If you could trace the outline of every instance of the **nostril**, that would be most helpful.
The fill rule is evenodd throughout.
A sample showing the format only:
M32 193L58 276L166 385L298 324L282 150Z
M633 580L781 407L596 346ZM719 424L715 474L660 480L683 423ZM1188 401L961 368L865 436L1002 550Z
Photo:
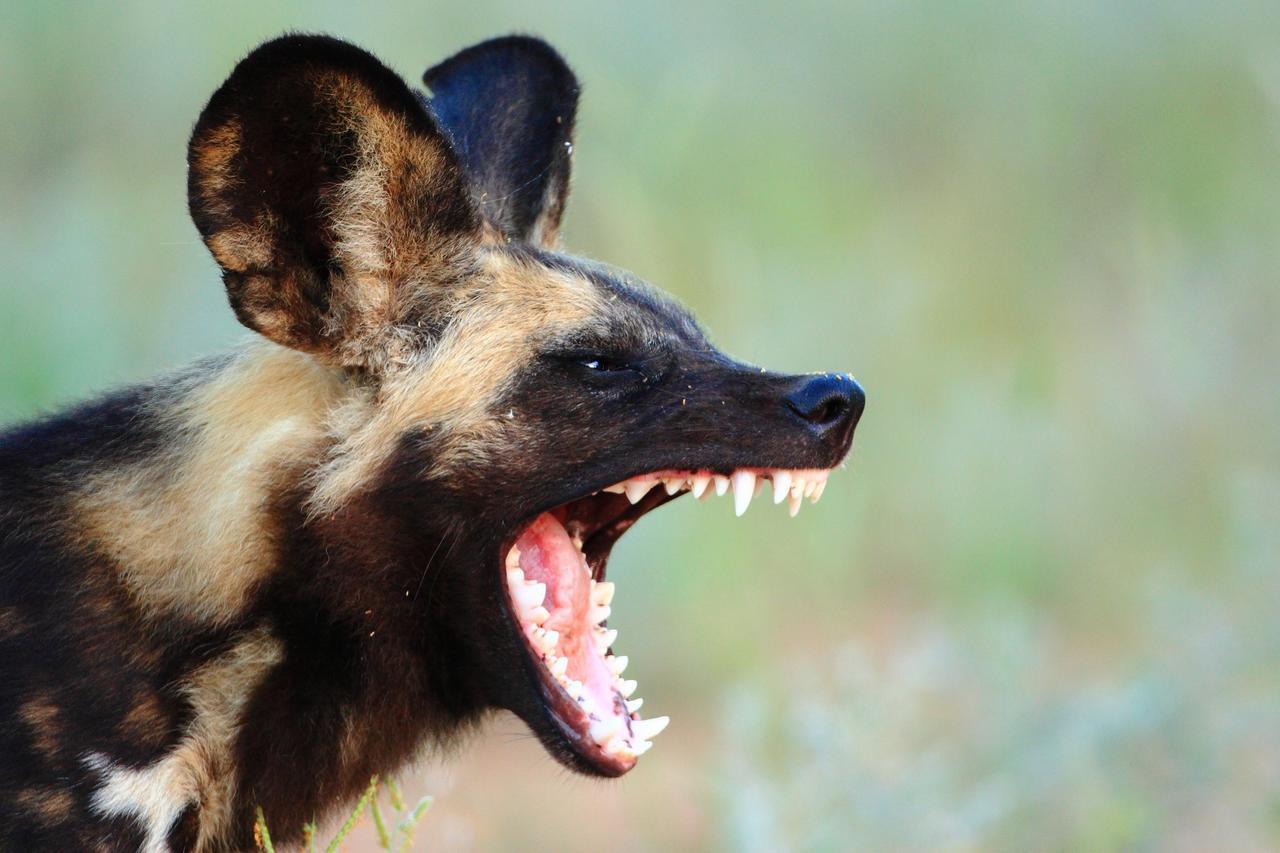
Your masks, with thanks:
M860 417L864 402L864 394L859 385L848 376L841 374L828 374L807 378L783 399L787 407L802 419L815 426L823 428L848 420L856 421Z

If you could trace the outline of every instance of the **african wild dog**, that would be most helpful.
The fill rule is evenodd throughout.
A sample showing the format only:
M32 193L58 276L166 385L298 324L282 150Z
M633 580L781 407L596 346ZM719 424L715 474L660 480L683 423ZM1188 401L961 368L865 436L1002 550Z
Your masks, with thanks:
M234 314L260 336L242 350L0 434L0 846L7 850L247 848L256 804L283 841L428 745L450 740L495 707L515 711L562 764L588 774L613 777L629 771L666 719L642 720L606 626L613 586L603 579L611 546L639 517L681 493L733 495L739 515L765 478L795 512L847 453L864 399L846 374L778 375L733 361L712 347L687 312L630 274L559 253L558 231L568 187L578 83L560 58L540 40L505 37L470 48L425 73L431 97L416 93L371 55L330 37L288 36L256 48L213 96L196 124L189 146L189 212L219 266Z

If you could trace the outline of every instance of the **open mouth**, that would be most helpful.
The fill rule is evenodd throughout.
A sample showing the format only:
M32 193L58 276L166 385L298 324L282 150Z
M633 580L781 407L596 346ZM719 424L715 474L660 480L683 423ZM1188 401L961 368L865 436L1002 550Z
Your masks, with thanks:
M666 470L635 476L539 514L523 526L503 557L510 607L540 677L544 703L579 764L602 775L617 776L629 770L670 722L666 716L643 718L635 681L623 677L629 659L612 652L619 632L607 626L615 589L604 577L608 555L617 539L647 512L687 491L700 499L732 493L736 514L741 516L767 479L772 485L774 504L788 501L791 516L796 515L805 497L816 503L822 495L830 470L738 469L729 474L695 471Z

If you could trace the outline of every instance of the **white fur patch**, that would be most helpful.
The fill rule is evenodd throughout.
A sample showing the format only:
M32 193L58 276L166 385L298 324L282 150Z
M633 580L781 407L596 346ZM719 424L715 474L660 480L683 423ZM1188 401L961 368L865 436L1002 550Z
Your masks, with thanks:
M164 853L168 850L167 837L179 815L197 796L195 782L181 754L171 754L145 768L135 769L115 765L102 753L88 753L81 759L85 765L102 776L103 782L91 799L92 809L104 817L133 817L146 835L141 850L145 853Z

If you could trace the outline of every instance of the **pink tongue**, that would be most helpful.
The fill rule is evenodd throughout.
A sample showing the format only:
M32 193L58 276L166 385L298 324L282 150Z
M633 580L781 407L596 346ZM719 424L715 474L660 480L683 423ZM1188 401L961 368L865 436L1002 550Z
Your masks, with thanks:
M516 542L520 554L519 563L526 579L544 582L547 590L544 604L550 615L543 627L560 633L556 654L568 658L567 677L581 682L591 694L596 708L616 712L612 675L594 646L593 627L589 620L591 583L584 559L559 520L549 513L543 513L523 532Z

